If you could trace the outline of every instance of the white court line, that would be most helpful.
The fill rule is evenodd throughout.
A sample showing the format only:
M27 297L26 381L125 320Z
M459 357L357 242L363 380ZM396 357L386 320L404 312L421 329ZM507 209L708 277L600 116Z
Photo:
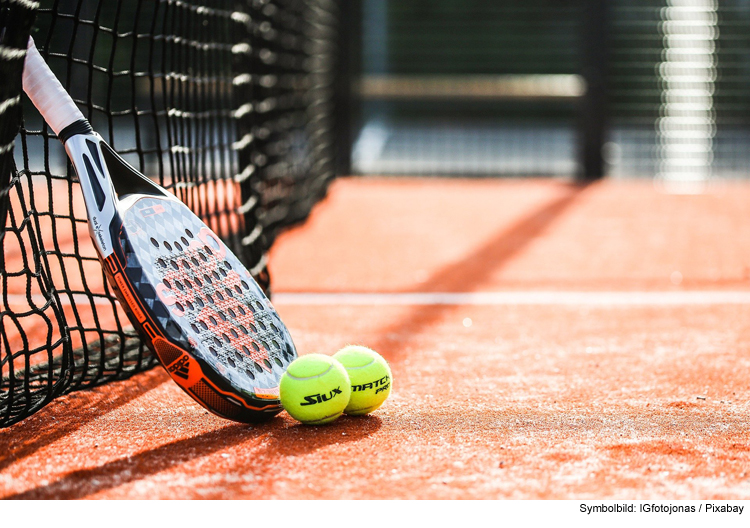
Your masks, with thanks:
M564 291L513 291L515 292L437 293L278 293L273 295L273 303L279 305L330 306L449 305L493 305L500 306L533 305L592 306L697 306L720 305L750 305L750 291L684 291L662 292L586 292ZM10 306L28 305L25 295L7 295ZM103 297L94 297L93 301L95 305L111 305L110 301ZM78 294L73 296L76 303L88 304L87 296ZM41 296L33 296L32 300L36 306L42 306L45 301ZM65 306L71 306L70 299L65 295L60 302Z
M328 305L332 306L373 305L502 305L560 305L579 306L583 305L604 306L664 306L740 304L750 304L750 291L690 291L668 292L588 292L554 291L520 291L514 292L440 293L276 293L273 297L274 304L285 305Z

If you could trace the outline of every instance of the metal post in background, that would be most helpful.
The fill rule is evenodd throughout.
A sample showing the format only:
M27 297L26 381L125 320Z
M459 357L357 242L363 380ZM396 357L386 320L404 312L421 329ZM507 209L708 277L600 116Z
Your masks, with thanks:
M603 147L606 141L608 117L607 98L607 74L608 52L607 46L608 14L607 0L585 0L583 3L581 41L581 55L582 65L581 72L586 84L586 91L580 102L579 127L579 151L580 161L579 180L590 181L606 176L606 169L603 154Z
M359 119L359 105L355 88L358 79L361 74L362 32L362 0L339 0L338 41L338 58L334 83L335 94L335 126L336 172L338 176L347 176L352 174L352 150Z

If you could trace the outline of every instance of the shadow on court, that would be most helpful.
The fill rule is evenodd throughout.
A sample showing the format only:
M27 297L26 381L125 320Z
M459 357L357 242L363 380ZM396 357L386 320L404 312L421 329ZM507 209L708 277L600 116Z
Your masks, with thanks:
M379 417L371 415L351 417L345 415L338 419L335 425L311 426L297 424L283 428L274 428L269 435L272 441L267 447L268 453L275 457L280 456L284 457L301 455L314 452L319 449L329 445L342 444L362 440L379 430L383 424Z
M136 481L227 449L236 448L253 453L248 463L241 463L231 471L264 474L272 470L264 460L271 460L274 464L287 458L306 454L326 446L359 441L377 431L381 425L380 419L372 416L353 418L343 417L333 426L308 426L297 424L289 426L287 421L277 418L256 426L230 423L225 427L147 450L136 455L117 459L97 467L74 471L50 484L38 487L3 498L12 500L69 499L79 499ZM263 439L260 449L249 447L245 449L241 444Z
M186 439L170 443L142 452L137 455L118 459L97 467L74 471L48 485L37 487L21 493L4 497L11 500L32 499L80 499L96 493L129 483L226 448L247 440L250 435L258 435L258 431L251 429L244 425L236 424Z
M60 439L64 438L86 424L119 408L168 381L165 373L160 369L139 374L136 383L132 381L114 382L105 386L77 392L55 400L27 419L9 428L0 429L0 445L4 446L0 453L0 472L17 461L33 456L36 451Z
M591 186L590 184L570 184L564 186L565 191L562 196L556 198L521 218L511 225L501 230L483 245L458 262L445 267L424 282L418 290L425 292L446 292L455 291L464 292L479 291L492 275L536 238L542 234L579 200ZM403 334L417 337L422 329L428 328L441 318L445 312L456 308L450 305L437 305L428 307L422 306L415 307L408 315L382 331L382 338L373 344L374 350L403 350L403 341L399 342L399 347L393 347L391 342L394 337ZM389 354L388 360L398 360L396 356Z

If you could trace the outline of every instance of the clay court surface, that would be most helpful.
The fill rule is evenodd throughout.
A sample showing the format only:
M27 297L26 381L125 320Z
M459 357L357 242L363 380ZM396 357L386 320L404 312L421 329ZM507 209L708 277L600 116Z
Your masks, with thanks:
M580 187L553 180L458 180L361 178L338 180L306 224L281 236L270 255L275 304L302 353L332 353L349 342L368 345L390 360L395 390L383 407L368 417L343 417L330 426L304 427L283 413L265 424L251 426L228 422L209 414L185 395L160 367L127 380L64 396L23 422L0 431L0 497L17 499L182 498L231 499L749 499L750 491L750 183L725 183L697 196L663 194L648 181L604 182Z

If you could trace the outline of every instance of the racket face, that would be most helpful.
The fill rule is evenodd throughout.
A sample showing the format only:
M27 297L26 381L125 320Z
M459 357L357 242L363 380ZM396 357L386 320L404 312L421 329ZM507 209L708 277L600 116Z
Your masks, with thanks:
M297 356L290 334L270 302L239 260L209 228L185 205L175 199L146 196L134 200L128 199L129 207L120 211L122 224L118 234L120 267L128 284L114 278L130 313L151 342L162 363L176 382L203 404L222 416L241 421L255 421L281 411L277 385L287 367ZM142 302L140 310L137 302L122 294L129 287Z

